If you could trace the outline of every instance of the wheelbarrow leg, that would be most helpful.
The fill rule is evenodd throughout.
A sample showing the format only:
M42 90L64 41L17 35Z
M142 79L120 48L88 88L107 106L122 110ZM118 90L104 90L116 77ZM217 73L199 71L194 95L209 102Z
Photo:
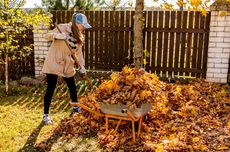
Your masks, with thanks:
M106 117L106 134L108 134L108 124L109 126L108 122L109 124L108 117L109 116L104 116Z
M116 133L121 122L121 119L119 119L119 120L116 127L115 131Z
M133 142L135 142L135 125L133 119L132 122L132 130L133 138Z
M138 138L140 135L141 129L142 119L143 121L143 116L142 116L139 121L138 126Z

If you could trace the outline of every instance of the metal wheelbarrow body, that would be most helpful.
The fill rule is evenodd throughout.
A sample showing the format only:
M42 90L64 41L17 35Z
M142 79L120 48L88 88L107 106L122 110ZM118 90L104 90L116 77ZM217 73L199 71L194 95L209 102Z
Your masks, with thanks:
M71 103L72 106L77 106L81 107L81 108L99 116L100 117L105 117L106 122L105 120L106 131L104 132L108 133L109 123L109 118L118 119L118 122L116 126L115 132L116 132L122 120L130 121L132 122L132 126L133 142L135 142L135 122L138 122L138 136L140 135L141 129L141 125L143 118L151 109L151 104L147 103L143 103L140 108L130 109L129 108L127 105L111 104L107 104L102 102L97 102L96 110L94 110L80 103Z

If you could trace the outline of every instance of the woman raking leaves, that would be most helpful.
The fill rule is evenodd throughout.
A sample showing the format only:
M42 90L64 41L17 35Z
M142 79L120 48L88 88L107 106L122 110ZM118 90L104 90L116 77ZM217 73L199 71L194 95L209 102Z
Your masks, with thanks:
M45 35L45 39L52 41L52 43L48 51L43 67L42 72L46 74L47 78L47 89L44 98L44 109L43 122L46 124L51 124L52 122L49 116L49 111L50 105L54 91L56 87L57 81L57 77L62 76L67 85L69 89L72 102L77 102L77 95L75 81L74 77L75 73L74 66L75 62L73 56L77 59L79 66L79 71L82 77L86 77L85 63L82 51L83 41L84 41L84 37L82 33L84 29L92 28L88 22L85 15L81 13L75 13L72 17L72 22L65 24L61 24L53 30ZM80 112L80 108L75 106L73 111ZM65 41L69 42L67 47ZM70 49L68 49L71 48L71 52Z

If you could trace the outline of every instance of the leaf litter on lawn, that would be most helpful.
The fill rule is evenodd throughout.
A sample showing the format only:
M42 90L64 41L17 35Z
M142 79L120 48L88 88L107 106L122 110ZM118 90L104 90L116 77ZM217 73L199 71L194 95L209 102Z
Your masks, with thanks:
M59 132L62 137L68 139L86 134L97 134L98 141L103 148L108 150L141 151L226 151L230 149L230 94L226 91L230 87L226 85L222 86L220 84L210 83L202 79L192 79L188 84L174 83L168 83L160 81L156 75L149 73L142 69L137 69L124 67L121 72L115 72L111 74L111 79L105 81L95 89L79 99L79 102L93 109L98 101L110 104L124 104L135 109L145 102L151 103L152 108L145 118L143 122L141 135L133 145L132 138L131 123L125 123L119 127L118 132L114 134L115 123L110 123L110 134L105 134L104 120L84 110L78 114L74 114L70 117L62 120L61 125L53 131Z

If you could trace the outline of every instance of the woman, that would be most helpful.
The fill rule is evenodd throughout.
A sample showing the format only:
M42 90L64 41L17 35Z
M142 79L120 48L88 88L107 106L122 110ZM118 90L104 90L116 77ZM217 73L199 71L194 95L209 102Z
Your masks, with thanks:
M43 122L46 124L51 124L52 122L49 116L49 109L52 98L56 85L57 81L57 77L62 76L67 85L69 89L72 102L77 102L77 95L75 82L74 77L75 73L73 55L78 60L79 66L79 71L82 76L86 76L86 71L84 67L84 60L82 52L83 38L83 33L82 35L83 30L92 27L88 23L85 15L81 13L75 13L72 17L72 22L65 24L61 24L53 30L45 35L45 39L50 40L48 41L53 41L46 57L43 67L42 72L46 74L47 78L47 89L44 98L44 109ZM74 107L74 111L79 112L81 108L77 107ZM64 42L67 41L69 46Z

